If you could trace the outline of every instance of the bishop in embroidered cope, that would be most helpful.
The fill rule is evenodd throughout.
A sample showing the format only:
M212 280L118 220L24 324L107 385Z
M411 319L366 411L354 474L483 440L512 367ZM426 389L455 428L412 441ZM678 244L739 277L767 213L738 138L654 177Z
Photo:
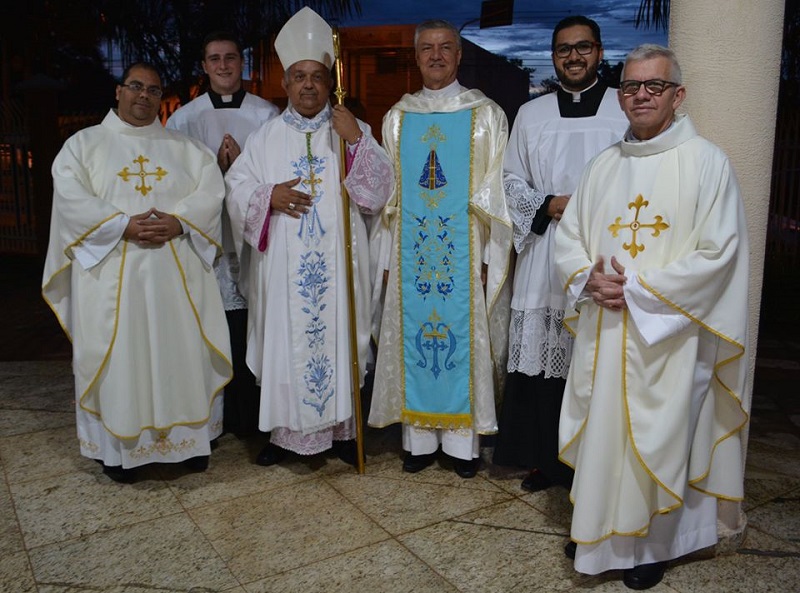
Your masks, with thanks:
M351 396L351 363L349 351L348 292L346 279L344 233L351 232L361 382L369 356L369 296L371 292L364 213L380 212L394 187L391 163L367 126L342 106L331 107L328 100L332 85L331 68L333 56L331 28L312 9L304 8L291 18L276 40L276 50L286 70L283 82L289 100L287 110L252 133L243 152L226 175L228 190L226 201L236 245L242 264L241 284L249 303L247 362L261 387L260 430L271 432L271 446L309 456L330 449L335 441L349 441L355 437ZM342 229L342 177L350 198L351 229ZM349 169L345 177L339 167L340 135L348 144Z

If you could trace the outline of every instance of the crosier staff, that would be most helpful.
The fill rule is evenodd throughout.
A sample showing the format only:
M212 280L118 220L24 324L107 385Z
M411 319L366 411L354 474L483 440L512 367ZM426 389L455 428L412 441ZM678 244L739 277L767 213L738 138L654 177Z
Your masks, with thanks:
M350 215L350 199L344 183L346 172L347 150L344 138L340 137L340 173L345 251L346 272L348 293L349 337L351 360L351 378L353 401L353 410L356 427L357 469L359 474L365 473L362 413L360 390L360 374L358 354L354 278L352 258L352 233ZM335 66L335 78L336 88L334 92L338 104L343 106L346 93L342 85L343 71L343 65L341 57L338 28L333 26L332 30Z

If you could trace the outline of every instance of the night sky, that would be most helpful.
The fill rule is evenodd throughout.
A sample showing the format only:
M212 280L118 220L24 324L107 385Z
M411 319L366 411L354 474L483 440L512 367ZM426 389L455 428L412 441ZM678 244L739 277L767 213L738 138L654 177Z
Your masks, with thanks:
M465 38L494 53L510 58L522 58L524 66L536 69L532 79L537 82L554 75L550 54L551 30L559 20L571 14L582 14L597 21L600 26L606 59L613 64L624 59L627 52L635 46L646 42L667 45L667 36L665 32L653 29L636 28L633 23L639 0L514 0L514 25L480 30L478 22L467 23L480 16L482 0L406 0L398 2L387 2L383 0L362 0L362 17L341 21L340 27L391 24L415 24L426 19L443 18L460 28L464 26L462 34Z

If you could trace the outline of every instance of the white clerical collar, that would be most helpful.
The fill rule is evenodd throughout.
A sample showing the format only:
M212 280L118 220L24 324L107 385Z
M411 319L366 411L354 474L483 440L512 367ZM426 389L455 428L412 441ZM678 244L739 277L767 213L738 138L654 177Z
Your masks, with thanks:
M634 136L630 127L629 127L624 137L625 142L634 143L645 142L639 139ZM676 120L674 117L673 120L668 127L661 132L653 138L648 140L653 140L656 138L658 138L669 131L674 127Z
M665 130L653 138L646 140L629 139L631 134L627 133L620 144L621 151L629 156L640 157L655 155L672 149L683 143L688 141L698 135L688 115L682 113L676 115L671 125Z
M579 91L573 91L565 89L561 84L561 89L566 93L572 95L572 103L581 103L581 95L587 91L592 88L598 83L599 79L596 78L594 82L585 88Z
M458 81L454 80L451 84L441 89L435 90L423 86L421 93L421 96L432 99L437 98L451 98L456 96L461 93L462 88Z

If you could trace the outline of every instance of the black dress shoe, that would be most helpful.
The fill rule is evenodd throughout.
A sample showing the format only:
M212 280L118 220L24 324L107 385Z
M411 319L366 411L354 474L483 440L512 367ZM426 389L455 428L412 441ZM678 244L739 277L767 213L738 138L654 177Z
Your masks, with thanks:
M256 464L263 466L270 466L282 462L288 455L288 450L284 449L274 444L270 443L260 451L256 459Z
M403 462L403 471L410 473L416 473L428 467L433 464L436 458L435 453L420 455L413 455L409 452L407 452Z
M103 463L103 473L116 482L126 484L131 484L135 482L136 476L136 470L133 468L126 469L121 466L108 466Z
M466 479L475 477L479 468L480 460L478 457L470 460L456 459L454 467L456 474L462 478Z
M357 444L355 440L349 440L345 441L334 441L333 444L332 449L339 459L352 466L357 467L358 459Z
M204 472L208 468L209 462L209 456L198 456L184 460L183 463L184 466L194 472Z
M530 492L537 492L548 488L553 484L542 472L537 469L533 469L521 483L521 488Z
M576 542L570 540L565 546L564 551L565 555L569 558L574 560L576 555L577 546Z
M626 587L636 590L644 590L653 587L661 581L667 568L668 563L666 561L639 565L623 571L623 582Z

